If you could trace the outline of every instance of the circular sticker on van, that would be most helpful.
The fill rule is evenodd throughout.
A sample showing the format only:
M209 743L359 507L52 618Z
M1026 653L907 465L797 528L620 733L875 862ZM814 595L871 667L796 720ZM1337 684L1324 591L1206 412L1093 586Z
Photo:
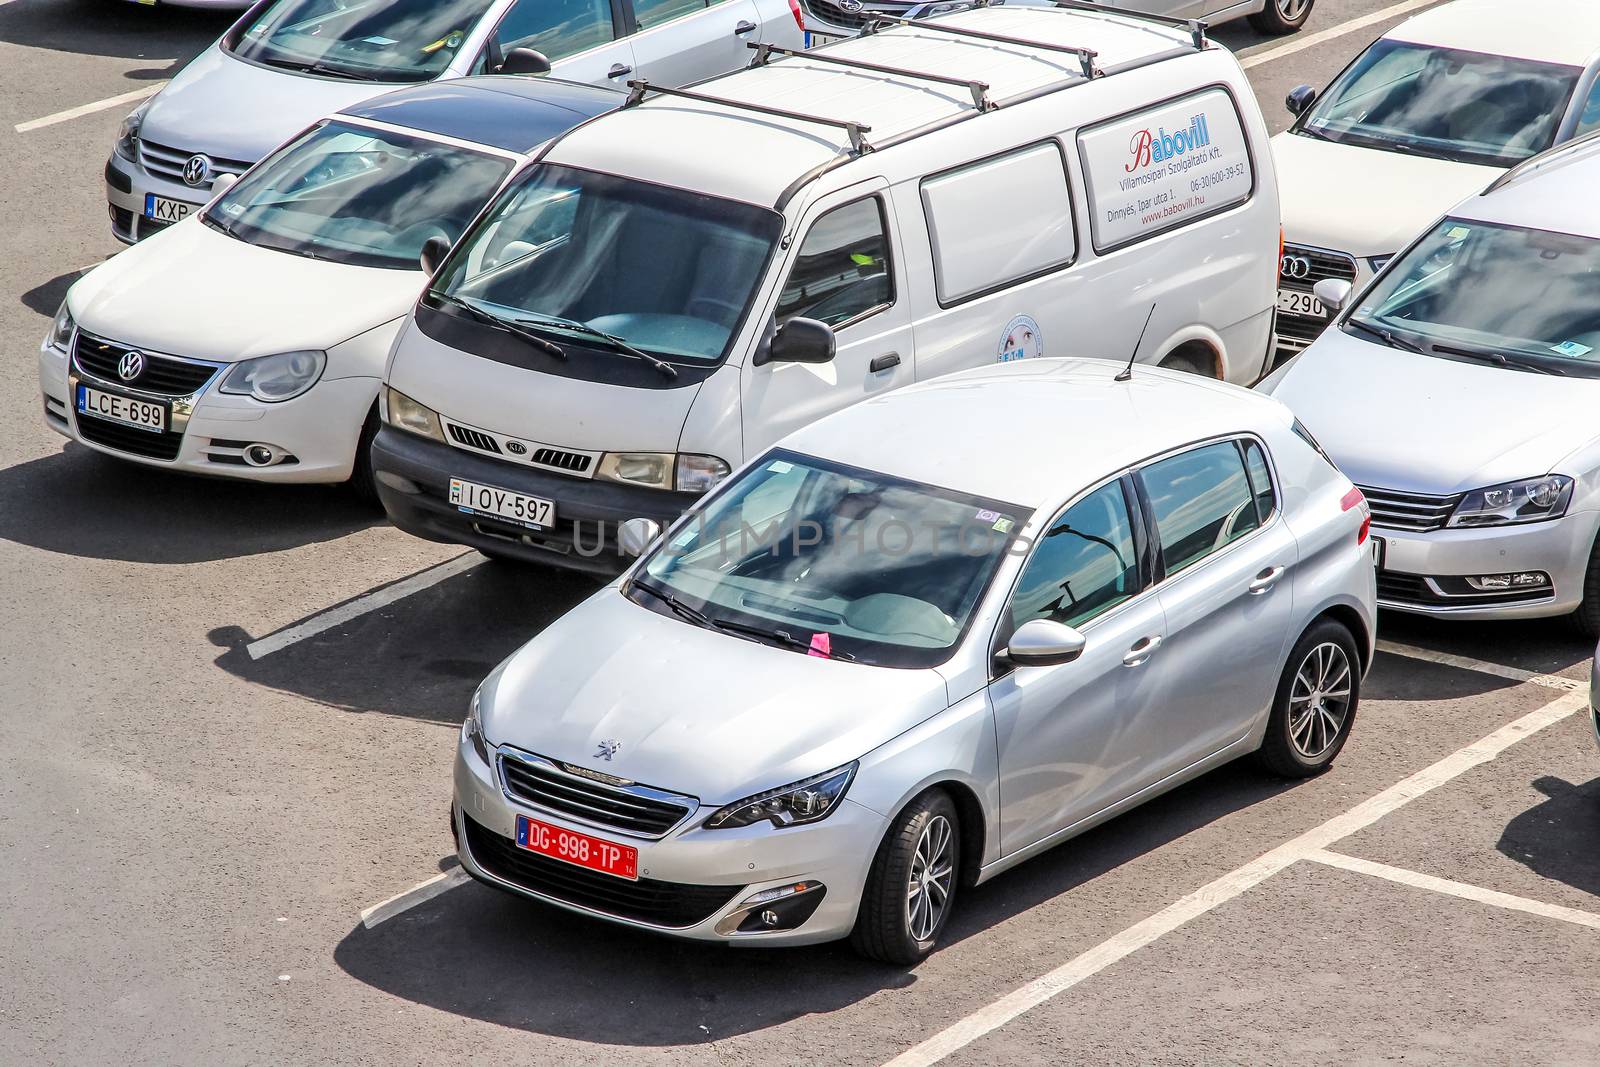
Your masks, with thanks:
M1028 315L1017 315L1006 325L999 347L997 362L1007 362L1030 358L1037 358L1043 355L1042 333L1036 321Z

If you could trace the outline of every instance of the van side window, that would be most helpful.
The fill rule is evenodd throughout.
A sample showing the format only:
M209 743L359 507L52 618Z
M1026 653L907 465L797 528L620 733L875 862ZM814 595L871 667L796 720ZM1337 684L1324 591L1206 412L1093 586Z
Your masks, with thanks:
M1173 575L1260 526L1239 447L1231 440L1202 446L1148 465L1139 472L1155 518L1166 575Z
M1264 451L1260 443L1253 439L1245 438L1241 443L1244 452L1247 471L1256 504L1256 509L1259 520L1264 525L1276 510L1275 493Z
M614 41L616 37L610 0L519 0L501 21L493 37L502 54L519 47L531 48L553 61Z
M829 210L814 222L803 241L775 309L777 326L799 315L815 319L835 328L893 304L895 298L886 222L879 198L870 197Z
M920 189L933 255L938 300L943 307L1071 264L1078 252L1064 156L1058 143L1053 141L964 166L924 180Z
M1012 627L1040 618L1077 626L1135 595L1139 590L1138 556L1128 507L1120 479L1101 487L1068 508L1045 532L1024 568L1011 604Z

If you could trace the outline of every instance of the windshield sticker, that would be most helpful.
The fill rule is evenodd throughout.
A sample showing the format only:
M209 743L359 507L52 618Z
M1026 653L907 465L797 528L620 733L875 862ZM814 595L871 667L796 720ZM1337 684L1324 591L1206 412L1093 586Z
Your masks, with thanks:
M1562 355L1576 358L1584 356L1593 351L1592 346L1585 345L1575 341L1569 340L1551 346L1552 350Z
M995 531L1004 534L1011 532L1014 526L1014 521L1012 518L1003 516L996 519L991 528Z
M373 35L361 39L361 43L369 44L382 47L392 46L398 42L394 39L377 35Z
M808 656L823 658L831 658L831 639L829 633L814 633L811 639Z
M1468 227L1456 225L1447 230L1445 235L1447 239L1454 240L1463 238L1469 235L1470 231Z
M782 475L788 473L793 470L793 464L787 461L775 460L768 464L767 469L769 472Z
M998 353L997 362L1003 363L1030 358L1040 358L1043 354L1042 334L1036 321L1028 315L1018 315L1008 322L1002 335Z
M1001 517L999 513L991 510L978 510L975 515L975 520L981 522L993 522Z

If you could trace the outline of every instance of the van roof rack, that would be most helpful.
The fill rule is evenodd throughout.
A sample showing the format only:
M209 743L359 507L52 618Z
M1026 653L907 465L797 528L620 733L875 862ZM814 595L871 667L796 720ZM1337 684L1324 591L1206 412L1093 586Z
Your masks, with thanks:
M1143 11L1112 8L1094 0L1051 0L1058 9L1086 11L1148 21L1187 29L1192 35L1193 45L1196 50L1204 49L1207 45L1207 25L1204 21ZM989 0L973 0L980 6L989 6Z
M630 92L622 107L626 108L636 106L643 101L648 92L734 108L786 119L828 126L845 130L850 140L853 153L859 155L872 151L873 147L864 136L873 128L868 124L772 107L765 105L678 88L671 88L654 84L647 79L631 79L627 82Z
M763 42L747 42L747 47L755 51L751 66L765 66L773 54L883 74L964 87L971 93L974 107L979 111L991 111L999 106L988 97L989 82L897 67L825 54L825 49L796 50Z
M1575 161L1568 156L1578 156L1586 149L1600 146L1600 128L1525 159L1495 178L1479 195L1487 195L1528 175L1552 165L1559 165Z
M972 39L1077 55L1086 79L1093 79L1103 74L1094 62L1098 54L1095 50L1084 47L1045 42L953 26L928 20L907 18L873 12L869 14L860 35L869 36L885 26L901 26L919 30L925 30Z

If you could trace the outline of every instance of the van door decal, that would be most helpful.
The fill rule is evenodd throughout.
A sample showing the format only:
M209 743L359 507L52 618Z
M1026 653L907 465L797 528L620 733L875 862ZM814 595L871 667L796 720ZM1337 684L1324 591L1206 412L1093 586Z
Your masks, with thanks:
M1040 358L1043 354L1042 333L1036 321L1028 315L1017 315L1009 321L1003 331L999 347L997 361L1002 363L1031 358Z

